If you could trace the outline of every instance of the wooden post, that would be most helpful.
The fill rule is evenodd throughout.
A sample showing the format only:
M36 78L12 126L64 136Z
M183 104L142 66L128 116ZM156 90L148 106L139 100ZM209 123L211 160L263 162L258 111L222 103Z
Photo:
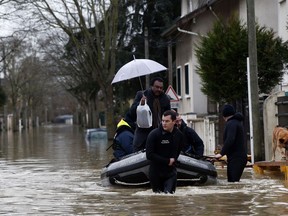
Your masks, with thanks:
M259 105L259 97L258 92L259 94L258 78L257 55L256 37L255 18L255 5L254 0L246 0L247 6L247 13L248 35L248 43L249 55L250 75L251 97L251 108L253 115L252 121L253 125L253 133L254 151L254 155L255 161L259 161L263 160L262 150L263 140L263 131L261 132L260 118Z

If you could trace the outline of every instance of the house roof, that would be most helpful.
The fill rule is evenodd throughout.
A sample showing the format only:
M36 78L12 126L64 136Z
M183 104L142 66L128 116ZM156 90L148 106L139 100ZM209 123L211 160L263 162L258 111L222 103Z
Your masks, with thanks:
M201 5L200 7L195 10L176 20L175 19L175 23L169 28L164 31L161 35L163 37L168 37L172 35L179 34L181 33L176 29L179 27L181 27L185 25L198 16L204 12L210 9L210 6L214 5L214 4L219 2L222 0L207 0L205 4Z

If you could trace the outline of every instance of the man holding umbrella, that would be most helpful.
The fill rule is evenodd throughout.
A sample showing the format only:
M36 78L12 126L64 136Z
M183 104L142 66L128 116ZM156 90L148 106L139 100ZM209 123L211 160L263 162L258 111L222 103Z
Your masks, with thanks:
M163 90L163 78L157 77L151 80L151 88L144 91L139 91L137 92L133 103L130 108L130 109L126 115L126 119L131 122L136 122L137 116L136 110L139 104L144 105L146 101L152 113L152 126L148 128L141 128L137 126L134 134L133 147L133 151L136 152L145 149L146 140L148 135L154 128L158 128L159 124L161 123L161 119L164 112L171 109L170 100Z

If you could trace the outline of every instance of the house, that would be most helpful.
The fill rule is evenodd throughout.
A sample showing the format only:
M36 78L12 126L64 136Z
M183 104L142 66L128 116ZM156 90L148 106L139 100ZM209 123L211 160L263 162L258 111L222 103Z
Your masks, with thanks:
M162 35L175 43L176 57L175 55L176 71L176 85L175 89L179 97L180 101L178 107L178 112L185 116L188 122L191 120L191 124L197 132L201 136L205 143L209 143L210 149L207 153L211 153L212 148L217 145L217 138L213 137L216 133L217 128L211 122L209 116L218 113L217 106L209 100L209 98L201 92L201 81L199 76L196 72L197 64L197 59L195 55L195 51L196 45L199 41L199 35L205 36L212 28L215 21L221 19L226 20L232 15L237 14L242 22L247 22L247 11L246 0L182 0L181 11L181 17L177 20L175 24L165 31ZM288 33L286 29L287 24L288 4L287 0L254 0L255 4L255 17L260 26L265 26L274 30L284 40L288 40ZM171 52L171 47L169 47L167 52ZM215 121L215 116L213 116L211 121ZM191 118L191 112L194 116ZM199 120L202 124L198 124Z

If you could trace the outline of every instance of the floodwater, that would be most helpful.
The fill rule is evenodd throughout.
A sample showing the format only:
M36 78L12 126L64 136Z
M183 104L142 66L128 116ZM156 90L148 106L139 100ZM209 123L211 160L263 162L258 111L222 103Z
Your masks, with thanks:
M12 133L0 132L0 215L124 215L164 215L222 215L288 215L288 189L284 185L284 176L276 174L261 176L256 175L251 168L246 168L240 183L227 183L225 168L217 167L219 178L217 185L208 186L178 187L174 195L153 194L150 188L125 188L117 186L107 187L101 187L100 174L101 168L107 164L112 157L111 149L106 151L109 144L106 140L96 140L90 143L86 143L83 130L75 126L59 125L41 127L28 132Z

